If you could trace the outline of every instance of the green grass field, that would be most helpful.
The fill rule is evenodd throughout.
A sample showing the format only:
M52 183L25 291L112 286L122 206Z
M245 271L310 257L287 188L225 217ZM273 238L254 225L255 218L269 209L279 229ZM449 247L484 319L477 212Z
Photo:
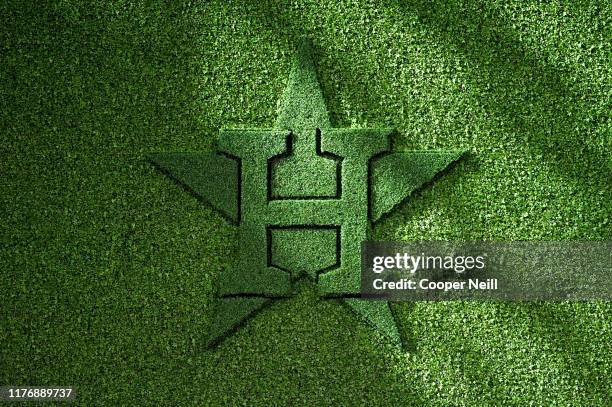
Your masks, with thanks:
M216 278L231 265L236 229L154 168L145 158L152 151L212 151L220 127L272 128L296 47L301 36L311 37L322 87L335 127L396 127L395 149L454 149L470 151L465 160L386 219L374 232L379 240L457 239L516 240L599 240L611 238L612 188L611 69L612 5L608 0L560 2L401 0L311 1L235 0L161 3L125 1L75 2L31 2L7 0L0 4L0 208L0 385L74 385L79 405L544 405L609 406L612 402L612 302L498 303L490 302L394 303L406 349L399 351L340 304L319 300L310 284L302 285L298 296L267 308L212 351L205 348Z

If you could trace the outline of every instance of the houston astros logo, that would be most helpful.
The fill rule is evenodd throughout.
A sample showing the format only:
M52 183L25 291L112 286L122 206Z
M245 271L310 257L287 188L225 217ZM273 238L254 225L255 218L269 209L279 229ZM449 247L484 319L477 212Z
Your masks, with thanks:
M341 300L394 343L402 343L388 302L360 299L361 242L368 240L371 226L408 196L461 156L459 151L391 152L389 143L390 129L342 129L332 127L317 77L309 44L304 41L297 53L282 100L281 110L273 129L221 129L218 141L218 151L213 153L155 153L150 158L156 165L238 225L238 252L235 266L220 275L216 313L208 342L212 346L237 328L242 322L271 301L291 296L294 281L306 277L317 284L321 298Z

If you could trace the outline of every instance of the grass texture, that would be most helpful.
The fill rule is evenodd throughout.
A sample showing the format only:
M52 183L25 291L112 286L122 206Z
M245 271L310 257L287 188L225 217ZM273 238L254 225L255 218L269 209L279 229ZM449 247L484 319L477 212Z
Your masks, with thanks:
M399 351L334 301L322 301L311 285L298 285L296 297L272 304L214 350L204 349L215 305L212 295L220 272L229 268L238 244L235 227L159 173L145 158L152 151L213 152L220 127L274 128L293 55L302 35L312 39L323 93L335 128L397 128L392 146L398 150L469 150L469 155L446 174L381 221L372 233L377 240L457 239L520 240L610 240L612 210L609 45L611 15L609 2L427 1L410 0L306 1L225 1L158 3L124 1L31 3L9 0L0 4L0 161L3 225L0 235L0 384L75 385L79 404L330 405L609 405L612 376L612 305L608 302L574 303L555 302L527 303L466 302L393 304L405 350Z

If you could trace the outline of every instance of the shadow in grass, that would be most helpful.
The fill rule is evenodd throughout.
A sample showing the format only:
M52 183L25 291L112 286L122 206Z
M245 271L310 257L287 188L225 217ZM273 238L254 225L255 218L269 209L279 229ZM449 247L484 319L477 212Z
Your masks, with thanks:
M601 182L603 188L607 173L610 169L611 162L608 156L584 140L584 133L603 123L606 117L594 115L589 107L593 97L586 91L580 94L571 89L564 81L564 72L545 64L546 55L536 55L521 44L516 34L500 15L485 4L477 5L471 2L458 2L411 0L390 0L405 12L416 14L419 22L432 30L432 34L469 58L479 68L474 74L474 81L483 90L476 93L482 105L510 126L509 130L525 136L523 141L534 154L541 155L549 164L551 169L561 175L591 182ZM600 177L588 177L596 174Z
M11 295L2 296L2 308L26 313L28 317L3 319L1 331L6 334L2 347L11 357L11 364L0 363L0 381L14 383L71 383L82 386L80 400L107 397L123 386L127 370L117 354L138 361L160 352L149 352L160 343L184 340L203 321L190 317L203 308L200 293L207 294L206 273L183 286L179 276L164 280L165 271L186 268L200 261L212 268L223 262L208 253L220 245L210 238L189 254L187 248L194 235L187 224L180 239L173 237L174 214L183 215L184 199L176 200L163 181L141 166L139 151L149 151L174 134L179 144L190 135L198 135L198 116L192 108L194 87L190 79L197 77L199 48L190 41L197 26L193 12L173 3L123 5L114 3L41 2L34 7L24 7L18 2L9 2L1 16L7 22L8 42L3 43L0 81L9 91L1 103L0 122L9 124L3 135L3 150L12 152L1 160L11 215L5 224L15 245L1 257L11 259ZM185 328L177 336L168 335L168 321ZM101 404L134 404L126 400L134 392L124 391L122 403ZM156 310L136 318L132 316L148 309ZM43 273L45 278L32 279L33 273ZM164 242L164 249L155 251L155 245ZM85 385L104 382L106 387ZM152 228L159 232L158 237L149 232Z
M212 137L201 138L206 129L200 123L201 115L199 102L203 68L202 45L194 42L193 33L202 29L196 6L170 3L122 5L106 2L94 4L63 4L43 4L38 8L13 7L5 14L15 32L7 48L7 62L0 70L0 78L7 72L10 105L4 111L10 115L16 144L32 146L42 149L121 148L125 150L150 150L159 145L182 145L198 136L204 146L211 146ZM38 136L26 139L20 135L30 133Z
M203 386L203 400L230 400L234 403L260 404L269 401L282 405L302 405L306 404L329 405L336 403L356 405L424 405L413 383L407 382L392 368L402 354L367 326L337 300L320 300L314 285L304 282L300 286L296 297L276 302L245 324L241 330L221 343L218 348L202 353L202 365L197 368L206 373L199 385ZM186 376L198 376L194 372Z

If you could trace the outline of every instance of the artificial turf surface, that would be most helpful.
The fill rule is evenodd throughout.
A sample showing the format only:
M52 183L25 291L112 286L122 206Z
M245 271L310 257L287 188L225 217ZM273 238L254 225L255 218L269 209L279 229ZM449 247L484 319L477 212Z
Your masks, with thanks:
M0 234L0 385L75 385L81 404L238 404L261 405L311 404L450 405L609 405L612 401L612 303L404 303L393 305L407 349L398 351L341 305L319 300L307 283L296 298L273 304L212 351L203 346L211 320L212 291L220 271L229 267L235 251L235 228L157 171L144 157L152 151L212 151L220 127L272 128L296 46L304 34L312 39L323 92L335 127L396 127L395 149L453 149L470 151L466 159L382 222L373 233L378 240L457 239L520 240L610 240L612 206L610 102L610 28L612 12L609 2L429 1L223 1L195 3L71 2L39 3L7 0L0 5L0 155L2 227Z

